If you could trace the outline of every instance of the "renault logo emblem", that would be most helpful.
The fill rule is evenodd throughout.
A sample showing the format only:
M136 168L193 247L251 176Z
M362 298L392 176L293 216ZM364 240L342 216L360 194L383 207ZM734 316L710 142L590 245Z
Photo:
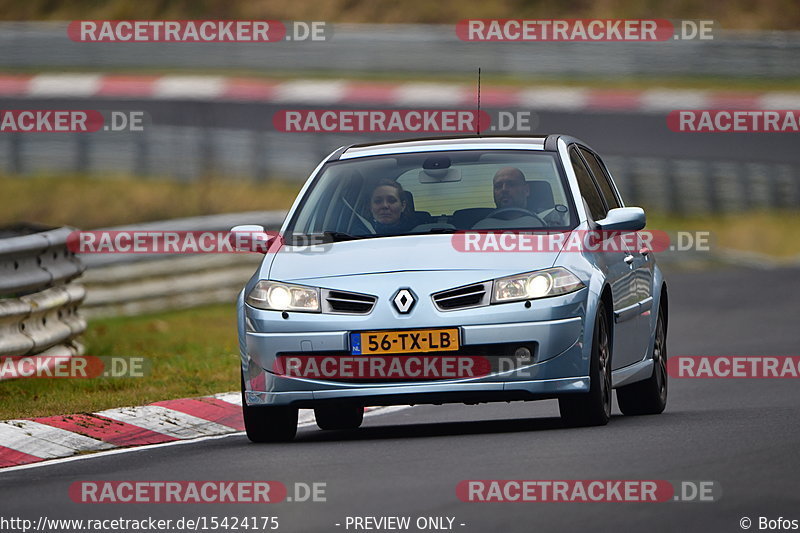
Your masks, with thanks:
M398 290L392 300L396 308L400 313L405 314L409 312L413 307L416 301L416 298L410 289L404 288L399 290Z

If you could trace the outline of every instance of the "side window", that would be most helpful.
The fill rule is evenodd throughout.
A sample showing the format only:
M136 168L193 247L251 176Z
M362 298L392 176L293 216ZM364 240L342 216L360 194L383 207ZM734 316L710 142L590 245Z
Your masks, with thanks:
M581 195L588 206L591 215L594 220L600 220L606 217L607 209L601 197L597 187L589 171L575 148L570 149L570 158L575 174L576 174Z
M596 155L580 147L580 151L594 176L609 209L621 207L602 165L597 159Z

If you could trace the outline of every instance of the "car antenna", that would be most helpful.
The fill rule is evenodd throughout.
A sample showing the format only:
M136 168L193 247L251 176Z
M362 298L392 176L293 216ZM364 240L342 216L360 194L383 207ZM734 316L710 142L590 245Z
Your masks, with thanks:
M477 118L476 135L480 137L481 116L480 109L480 95L481 73L481 69L479 66L478 70L477 85L477 113L478 117Z

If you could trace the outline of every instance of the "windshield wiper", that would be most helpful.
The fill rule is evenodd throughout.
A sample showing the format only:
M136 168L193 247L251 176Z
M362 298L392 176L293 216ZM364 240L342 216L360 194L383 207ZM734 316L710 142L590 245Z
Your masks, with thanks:
M419 232L409 233L409 235L432 234L450 234L455 233L460 230L455 228L435 227L423 232Z
M366 236L352 235L344 232L332 231L325 231L320 234L313 234L309 236L313 237L317 237L321 235L325 238L329 238L332 242L336 242L353 240L362 239Z

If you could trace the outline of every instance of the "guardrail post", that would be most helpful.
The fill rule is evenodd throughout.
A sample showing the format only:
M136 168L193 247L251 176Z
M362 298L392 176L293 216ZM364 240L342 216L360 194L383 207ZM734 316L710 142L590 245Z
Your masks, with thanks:
M752 198L752 186L745 164L737 164L736 169L741 197L741 205L743 210L746 211L750 209L753 205Z
M267 153L268 145L266 134L261 130L256 129L252 131L251 135L252 155L251 165L252 179L256 181L265 181L268 176Z
M23 140L21 133L9 133L9 142L8 149L9 153L8 166L8 172L11 174L21 174L24 172L22 156Z
M800 166L796 165L791 165L789 171L789 178L793 184L794 188L794 193L795 197L792 205L796 208L800 205Z
M706 193L709 207L711 213L716 214L720 212L721 208L714 171L712 163L708 161L701 162L703 168L702 172L704 177Z
M625 157L619 159L619 163L615 174L620 176L619 180L615 179L616 183L625 183L625 191L623 195L626 205L636 206L640 205L642 201L640 189L636 173L632 171L632 166L629 158Z
M90 147L89 134L81 133L72 133L75 137L76 150L75 155L75 164L74 169L76 173L81 174L87 173L89 169L90 155Z
M142 131L137 134L134 141L135 145L134 173L139 176L146 176L150 174L149 147L149 137L146 131Z
M665 163L666 171L666 187L668 199L668 204L670 212L677 214L684 214L684 209L677 181L678 181L677 170L680 167L676 161L669 160Z
M767 165L767 171L769 207L774 208L781 207L785 200L780 190L780 165L776 164Z
M216 168L215 159L213 134L211 128L203 125L200 129L198 142L200 154L201 166L199 173L201 176L206 175L214 175Z

